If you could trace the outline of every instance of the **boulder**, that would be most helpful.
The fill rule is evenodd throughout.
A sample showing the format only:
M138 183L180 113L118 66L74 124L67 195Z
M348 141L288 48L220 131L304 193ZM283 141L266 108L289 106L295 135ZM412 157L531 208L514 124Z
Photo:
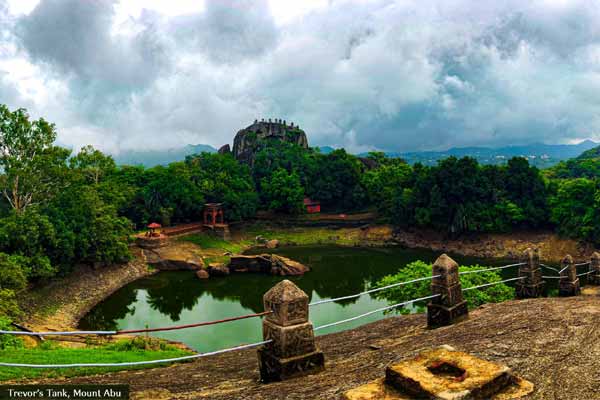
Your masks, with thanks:
M236 256L232 257L228 266L229 270L232 272L248 272L263 273L282 276L297 275L301 275L309 271L308 267L291 259L277 255L265 254L259 255L250 255Z
M250 256L243 255L235 256L231 257L228 267L231 272L254 272L269 273L271 266L270 255L266 254L260 255L248 255Z
M196 271L196 276L200 279L208 279L210 276L208 272L204 269L200 269Z
M210 276L226 276L230 274L230 270L229 269L225 264L221 263L210 263L208 267L208 272Z
M201 250L195 245L191 243L185 243L173 242L167 246L154 249L141 249L144 255L147 263L160 270L197 270L203 268L204 264Z
M304 273L309 271L309 268L303 264L295 261L288 258L276 255L271 255L271 268L270 273L273 275L287 276L296 275L303 275Z
M274 249L278 247L279 247L280 241L275 239L273 240L269 240L266 244L266 248L270 249Z

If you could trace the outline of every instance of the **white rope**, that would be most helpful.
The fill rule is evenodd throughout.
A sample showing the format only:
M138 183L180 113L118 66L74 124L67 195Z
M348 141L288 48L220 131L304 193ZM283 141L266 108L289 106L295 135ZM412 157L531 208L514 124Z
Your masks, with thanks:
M577 268L577 266L583 266L588 265L592 262L588 261L586 262L585 262L574 264Z
M561 274L566 270L569 268L570 268L571 265L569 265L571 264L567 265L562 269L559 271L559 274Z
M476 286L463 289L463 291L466 291L481 288L490 286L498 284L503 283L524 279L526 279L526 277L519 277L517 278L513 278L495 282L490 283Z
M371 315L380 312L388 310L409 304L415 302L422 301L434 298L440 296L440 293L435 295L429 296L411 300L385 307L380 308L357 316L350 318L331 323L314 328L314 331L316 331L330 327L349 322Z
M526 265L526 263L516 263L518 264L513 264L497 267L490 268L477 270L471 271L465 271L459 272L459 275L463 275L477 273L490 271L504 269L512 267Z
M419 278L408 281L393 284L378 288L371 289L357 294L322 300L311 303L309 306L314 306L338 301L351 299L359 297L363 295L369 294L395 287L408 284L440 277L442 275L433 275L435 276L425 277ZM497 270L512 267L524 265L527 263L517 263L503 266L484 269L473 271L468 271L460 272L459 275L476 273Z
M551 270L556 272L559 273L559 270L557 269L544 264L540 264L541 267L544 267Z
M386 286L365 291L357 294L351 295L335 298L322 300L311 303L309 306L313 306L344 300L360 297L360 296L385 290L390 288L408 284L422 281L429 280L440 277L442 275L437 275L433 276L425 277L415 279L408 281L392 284Z
M34 332L18 331L0 330L0 334L18 335L33 336L49 336L53 335L58 336L88 335L115 335L118 331L77 331L57 332L53 332L49 331L45 332Z
M108 363L86 364L82 363L70 364L32 364L10 363L0 363L0 366L5 367L13 367L36 368L40 369L45 368L76 368L99 367L112 367L135 366L146 365L175 362L200 358L216 355L233 351L242 350L259 346L265 344L269 343L273 340L264 341L215 351L206 353L202 353L174 358L166 359L133 362L117 363Z
M577 277L588 275L593 273L594 272L596 271L588 271L588 272L577 274Z
M543 279L561 279L561 277L557 276L542 276Z

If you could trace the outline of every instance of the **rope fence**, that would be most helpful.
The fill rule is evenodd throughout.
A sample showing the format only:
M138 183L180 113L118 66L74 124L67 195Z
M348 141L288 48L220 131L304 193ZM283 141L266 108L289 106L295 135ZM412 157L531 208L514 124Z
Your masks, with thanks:
M459 275L464 275L478 273L504 269L512 267L526 265L526 263L518 263L514 264L511 264L503 266L483 269L471 271L465 271L459 272Z
M397 283L388 285L383 287L376 288L352 295L344 296L336 298L322 300L314 302L309 304L309 306L314 306L333 302L350 299L357 298L363 295L374 293L385 290L391 288L409 284L426 280L430 280L442 276L440 275L418 278L404 282Z
M63 364L33 364L11 363L0 362L0 366L5 367L34 368L38 369L55 368L77 368L100 367L114 367L137 366L177 362L201 358L235 351L239 351L260 346L272 342L272 339L260 342L238 346L206 353L199 353L191 355L173 358L132 362L114 363L85 363Z
M397 303L366 312L356 316L325 324L314 328L315 332L361 319L377 313L383 312L415 303L442 297L444 302L432 302L427 307L445 305L453 287L447 285L460 285L459 275L475 274L501 270L529 265L524 262L470 271L456 271L456 263L444 254L444 262L451 261L455 264L453 268L443 263L435 268L446 268L444 274L440 274L417 278L380 287L376 287L359 293L333 298L316 301L309 304L303 303L307 308L306 315L308 315L308 308L319 305L347 300L405 285L419 282L428 281L445 276L453 275L447 282L438 282L434 294ZM112 336L131 334L179 330L221 324L239 320L262 317L273 314L276 309L275 317L269 320L270 325L280 318L280 314L289 312L287 308L275 308L268 306L265 299L267 311L222 319L175 326L140 329L101 331L79 331L57 332L48 331L38 332L0 330L0 334L44 337L45 336L64 336L87 335ZM77 368L100 367L117 367L138 366L178 362L190 360L258 347L273 342L276 337L269 334L263 333L267 340L204 353L198 353L180 357L165 359L117 363L86 363L64 364L29 364L0 362L0 367L45 368ZM480 289L500 284L519 281L530 278L529 275L506 279L461 289L462 292ZM560 275L573 264L567 266L560 270L538 262L539 266L553 271ZM561 279L561 276L544 276L543 279ZM577 275L585 276L595 272L591 270ZM590 261L573 265L580 266L589 265ZM282 284L293 285L290 281L282 281L278 285ZM464 313L469 313L463 300ZM439 291L438 285L442 285L443 290ZM428 310L428 325L430 323ZM519 269L519 276L523 272Z
M557 273L559 273L559 270L553 267L549 266L545 264L540 263L539 265L544 268L551 270Z
M526 279L526 277L518 277L516 278L512 278L504 280L494 282L486 284L479 285L463 289L461 290L466 291L473 290L491 286L499 284L504 283Z
M368 312L354 317L342 320L327 324L314 328L314 331L316 331L338 325L356 320L376 313L389 310L403 306L412 303L432 299L441 295L437 294L436 295L428 296L416 299L414 299L403 302L389 306L384 307L374 310Z

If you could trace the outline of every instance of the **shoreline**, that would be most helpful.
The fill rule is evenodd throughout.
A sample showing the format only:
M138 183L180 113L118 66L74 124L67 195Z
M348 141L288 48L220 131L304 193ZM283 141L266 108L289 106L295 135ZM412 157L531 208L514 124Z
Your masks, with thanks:
M411 249L423 249L482 258L516 259L527 247L536 246L541 248L542 259L547 262L558 262L569 252L577 261L589 257L593 251L593 246L589 245L582 246L573 240L560 238L555 234L547 232L520 232L512 234L489 234L450 240L445 239L439 233L423 231L412 232L406 231L395 231L390 225L374 225L354 228L342 227L289 227L285 229L269 227L269 236L275 238L285 234L298 240L284 239L280 241L280 246L325 245L333 245L351 247L393 247L400 246ZM161 269L149 267L144 252L140 248L132 247L133 258L128 264L114 265L97 269L82 267L67 277L55 280L42 287L32 289L26 293L21 304L26 315L19 323L32 330L76 330L79 322L90 310L122 287L139 279L158 273ZM252 236L254 231L242 226L233 242L248 243L248 235ZM272 250L255 244L242 246L240 254L253 250ZM198 246L198 251L214 257L214 249L203 249Z

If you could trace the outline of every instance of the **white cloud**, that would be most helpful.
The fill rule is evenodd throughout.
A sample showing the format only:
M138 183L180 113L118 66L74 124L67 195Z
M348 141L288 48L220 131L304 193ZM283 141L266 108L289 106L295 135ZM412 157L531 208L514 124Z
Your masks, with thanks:
M257 118L281 118L298 123L307 131L312 145L345 145L353 150L372 149L406 150L468 145L489 145L538 141L565 142L586 138L600 138L600 120L597 110L600 98L600 9L589 1L551 2L543 0L490 3L464 0L315 0L295 2L276 0L171 1L55 0L23 3L11 0L8 28L0 48L0 100L13 108L24 106L58 124L62 143L77 146L88 142L111 151L135 147L167 147L195 143L222 144L231 141L235 132Z

